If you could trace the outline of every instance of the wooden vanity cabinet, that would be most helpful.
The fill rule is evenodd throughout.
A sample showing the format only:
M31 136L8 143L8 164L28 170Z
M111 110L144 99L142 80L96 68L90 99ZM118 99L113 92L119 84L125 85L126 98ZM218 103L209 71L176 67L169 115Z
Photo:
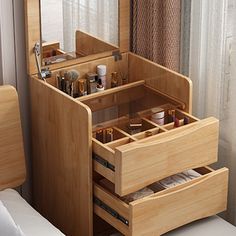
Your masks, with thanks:
M32 134L33 190L33 199L34 207L68 236L80 236L98 235L97 231L106 230L106 225L101 224L101 219L126 236L153 235L160 235L192 221L216 214L226 209L227 201L228 169L214 170L207 166L217 161L218 147L219 124L218 120L212 117L201 120L192 115L192 84L191 80L175 72L147 60L128 51L129 39L129 1L120 0L120 32L121 48L118 61L115 55L102 54L50 66L52 76L44 81L37 76L33 48L34 44L39 41L39 26L38 0L25 0L27 29L28 66L30 87ZM73 98L58 89L56 77L60 71L74 69L79 71L81 77L85 77L86 73L96 71L96 67L101 64L107 65L108 71L108 76L115 71L125 80L125 84L97 93L77 98ZM155 190L152 194L128 203L122 199L128 195L153 184L165 178L193 168L199 176L187 182L171 188ZM164 111L173 110L179 121L178 125L164 117L163 123L155 123L149 113L158 107ZM97 139L96 133L99 129L113 129L113 140L107 143ZM139 119L142 128L137 132L133 133L127 128L131 119ZM187 117L188 123L184 124Z
M89 229L92 235L92 224L93 212L110 224L125 235L146 235L153 233L159 235L194 220L222 212L226 207L228 172L226 168L216 171L204 166L217 162L219 121L212 117L200 120L188 113L191 104L179 97L174 96L180 85L189 88L184 94L191 93L191 82L186 78L131 53L123 54L122 61L115 62L114 58L110 57L74 66L73 68L84 73L95 70L97 64L107 64L111 71L119 71L127 75L130 83L112 89L75 99L63 93L56 88L56 77L57 71L53 72L52 77L45 82L34 77L30 78L32 114L32 126L34 189L34 199L35 207L61 229L69 235L78 235L81 231ZM139 190L159 180L189 169L197 169L204 176L172 189L167 189L131 203L127 205L118 198ZM156 106L174 109L180 121L180 127L175 128L173 123L167 123L163 125L156 124L147 116L142 117L143 130L136 134L129 134L126 126L131 114L140 114ZM114 141L107 143L103 143L96 139L94 132L102 127L111 127L116 131ZM93 201L94 197L127 220L128 225L117 219ZM95 171L102 178L106 178L114 187L114 192L110 192L100 186L97 178L93 177ZM144 69L138 65L133 67L135 61L145 63ZM189 117L190 124L183 125L183 117ZM172 85L172 94L165 95L164 88L170 89ZM133 75L133 71L140 67L139 77ZM146 137L147 130L153 133L150 137ZM147 75L155 69L155 75ZM179 220L169 220L175 218ZM158 222L152 226L153 222Z

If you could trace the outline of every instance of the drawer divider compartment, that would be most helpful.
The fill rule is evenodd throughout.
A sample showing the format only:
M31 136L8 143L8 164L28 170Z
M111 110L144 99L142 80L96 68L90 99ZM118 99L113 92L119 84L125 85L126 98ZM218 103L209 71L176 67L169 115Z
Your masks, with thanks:
M211 117L185 126L144 139L115 148L115 191L118 195L123 196L142 188L154 182L182 171L208 165L217 161L218 147L218 141L219 123L217 119Z

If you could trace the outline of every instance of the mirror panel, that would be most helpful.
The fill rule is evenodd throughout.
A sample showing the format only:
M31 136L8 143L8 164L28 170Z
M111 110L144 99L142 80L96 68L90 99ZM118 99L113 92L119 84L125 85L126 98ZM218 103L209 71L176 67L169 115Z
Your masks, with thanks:
M41 37L43 54L42 59L42 65L49 65L67 60L74 59L105 52L117 50L119 46L119 0L40 0L41 18Z

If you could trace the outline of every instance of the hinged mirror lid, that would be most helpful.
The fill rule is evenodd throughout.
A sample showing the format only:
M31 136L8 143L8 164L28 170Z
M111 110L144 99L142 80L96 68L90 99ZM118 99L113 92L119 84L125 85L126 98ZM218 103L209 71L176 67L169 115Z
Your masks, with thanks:
M73 65L113 55L118 51L121 53L129 51L130 43L130 0L118 0L118 25L119 31L118 35L119 39L119 47L114 50L96 53L94 54L77 58L76 59L66 60L60 63L51 64L46 67L50 70L54 70ZM42 45L41 38L41 21L40 4L40 0L25 0L25 12L26 44L27 52L26 50L28 73L30 75L37 74L38 71L35 54L35 45L39 44ZM46 68L40 62L40 70ZM42 49L40 55L42 57ZM38 60L41 62L41 59Z

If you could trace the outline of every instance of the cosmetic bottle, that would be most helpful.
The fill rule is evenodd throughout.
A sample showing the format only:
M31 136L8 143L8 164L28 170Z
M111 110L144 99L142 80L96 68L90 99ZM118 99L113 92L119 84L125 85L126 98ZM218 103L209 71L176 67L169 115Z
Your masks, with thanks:
M118 73L117 72L113 72L111 75L111 88L114 88L118 86Z
M103 129L99 129L101 130L96 131L96 139L101 142L104 143L104 133Z
M168 123L171 123L175 121L175 110L168 110Z
M174 121L174 128L176 128L180 127L180 122L178 118L175 118Z
M139 118L131 118L128 124L128 132L131 136L132 135L142 132L143 124L142 125L142 120Z
M96 93L97 92L96 89L98 81L98 75L95 73L88 73L86 74L87 82L87 88L88 94Z
M114 140L113 129L111 128L107 128L105 132L106 143L111 142Z
M184 125L186 125L190 123L190 119L188 117L184 117Z
M96 89L97 92L101 92L105 90L104 85L103 87L102 80L100 79L98 79L98 83Z
M159 125L164 125L165 121L165 111L163 109L159 108L155 108L151 110L153 114L151 116L151 120L155 123Z
M106 80L107 69L106 65L98 65L97 67L98 79L101 79L103 87L104 87L105 90L107 85L106 83L107 81L106 82L107 78Z
M78 82L79 97L80 96L86 96L87 94L87 81L84 79L80 79Z
M57 84L57 88L60 90L62 90L62 83L61 85L62 81L62 76L61 78L60 74L57 74L56 76Z

